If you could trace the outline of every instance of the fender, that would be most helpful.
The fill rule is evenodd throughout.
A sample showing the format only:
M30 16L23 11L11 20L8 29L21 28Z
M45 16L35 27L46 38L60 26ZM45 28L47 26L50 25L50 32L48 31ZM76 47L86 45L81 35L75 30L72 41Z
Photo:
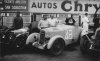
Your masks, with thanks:
M53 37L49 40L49 41L47 45L47 49L50 49L52 46L54 42L57 38L62 38L64 40L64 38L62 36L58 35ZM64 41L64 42L65 42L66 41Z
M38 33L34 33L30 34L26 40L26 45L28 45L30 43L34 42L34 36L36 36L39 40L40 38L39 39L40 34Z

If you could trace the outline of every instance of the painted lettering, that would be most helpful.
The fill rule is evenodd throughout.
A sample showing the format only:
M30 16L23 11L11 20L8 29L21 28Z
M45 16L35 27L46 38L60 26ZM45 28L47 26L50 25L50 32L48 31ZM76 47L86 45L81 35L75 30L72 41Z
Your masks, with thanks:
M68 12L73 10L73 11L77 12L78 11L83 12L81 11L88 12L89 8L94 6L94 9L99 9L100 7L100 3L98 7L98 4L93 4L89 3L91 4L88 3L84 4L78 2L80 1L63 1L61 5L62 10ZM65 6L67 5L69 4L69 8ZM73 2L75 3L72 3ZM73 5L73 6L72 7L72 5Z
M42 2L36 2L38 3L33 2L31 8L46 8L53 9L51 8L56 9L57 7L56 3L52 3L48 2L50 3Z
M42 3L39 3L38 1L38 8L42 8Z
M69 9L68 9L64 6L67 4L71 4L71 1L64 1L63 3L62 1L61 7L63 10L68 12L69 11L73 8L72 7L71 5Z
M50 3L48 3L48 8L52 8L52 4Z
M100 7L100 3L98 8L97 5L98 4L93 4L93 5L95 9L99 9Z
M88 8L93 6L91 5L93 4L85 4L85 11L89 12L88 11Z
M75 7L74 8L75 10L73 11L78 11L79 8L79 12L80 10L81 12L83 7L82 4L78 3L78 1L73 2L75 3Z
M34 7L37 8L35 3L33 2L32 6L30 7Z
M46 7L46 3L43 3L44 7L45 9Z
M56 3L54 3L53 6L54 9L58 8L57 7Z

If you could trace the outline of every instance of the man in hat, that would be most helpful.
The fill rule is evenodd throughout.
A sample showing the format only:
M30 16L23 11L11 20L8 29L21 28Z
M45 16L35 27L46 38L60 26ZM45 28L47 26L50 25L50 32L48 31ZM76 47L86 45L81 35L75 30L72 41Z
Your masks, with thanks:
M23 27L23 19L20 15L20 12L18 12L17 11L16 16L13 21L13 27L12 25L13 29L19 29Z
M75 24L75 20L73 19L73 15L71 14L70 16L69 14L65 21L67 25L74 25Z

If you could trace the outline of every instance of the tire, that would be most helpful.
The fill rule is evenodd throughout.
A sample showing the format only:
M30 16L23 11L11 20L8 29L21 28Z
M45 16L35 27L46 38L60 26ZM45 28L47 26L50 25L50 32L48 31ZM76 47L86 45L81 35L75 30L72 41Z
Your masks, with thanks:
M25 49L26 44L25 46L27 36L23 35L22 36L15 39L15 47L19 49Z
M80 49L83 54L86 53L90 52L89 51L90 44L86 36L82 36L80 42Z
M63 52L65 45L65 43L63 39L59 38L57 38L54 42L52 46L49 51L50 51L51 54L55 56L59 55Z

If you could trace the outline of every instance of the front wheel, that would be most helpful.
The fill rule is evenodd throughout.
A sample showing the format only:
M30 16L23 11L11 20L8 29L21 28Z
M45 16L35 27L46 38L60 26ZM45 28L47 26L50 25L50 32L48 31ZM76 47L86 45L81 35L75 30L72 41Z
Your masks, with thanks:
M85 34L84 36L81 37L80 44L80 49L82 53L86 53L89 52L90 43L87 38Z
M61 54L63 52L65 45L64 40L63 40L59 38L55 40L50 50L50 54L51 53L56 56Z

